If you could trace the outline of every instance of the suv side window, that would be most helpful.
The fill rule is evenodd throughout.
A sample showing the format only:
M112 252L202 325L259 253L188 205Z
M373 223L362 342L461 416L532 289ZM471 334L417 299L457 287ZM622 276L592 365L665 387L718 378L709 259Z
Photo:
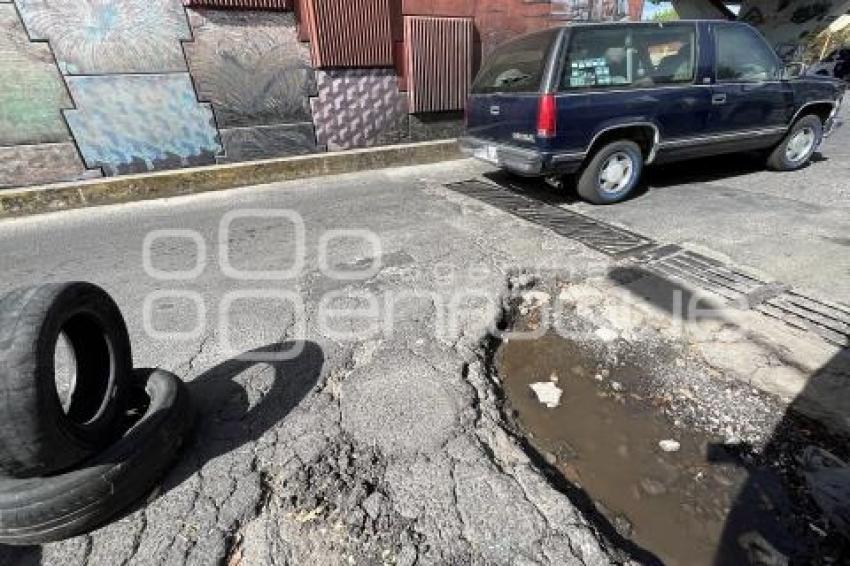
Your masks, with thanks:
M566 59L560 87L564 89L617 87L622 88L633 87L637 88L679 83L693 82L695 66L695 27L690 24L660 25L620 26L613 28L579 28L574 31Z
M716 80L720 82L759 82L779 79L780 71L776 56L756 31L748 27L739 25L729 25L714 27L716 51Z

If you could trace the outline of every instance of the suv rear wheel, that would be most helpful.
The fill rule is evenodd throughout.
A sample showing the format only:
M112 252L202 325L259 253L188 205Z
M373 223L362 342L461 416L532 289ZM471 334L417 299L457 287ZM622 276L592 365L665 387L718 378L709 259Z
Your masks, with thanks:
M797 121L779 145L770 153L767 162L769 168L778 171L789 171L799 169L809 162L813 153L820 143L823 133L823 125L820 118L814 115L806 115Z
M634 190L638 183L643 167L643 157L640 147L634 142L626 140L621 140L606 145L597 151L578 177L577 190L582 198L594 204L609 204L621 201L628 197Z

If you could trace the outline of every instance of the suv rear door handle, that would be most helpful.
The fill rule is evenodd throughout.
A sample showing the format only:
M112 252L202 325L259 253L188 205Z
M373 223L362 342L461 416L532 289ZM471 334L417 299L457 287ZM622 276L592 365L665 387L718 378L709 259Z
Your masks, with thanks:
M722 105L726 103L727 99L727 95L724 93L718 93L712 95L712 104L715 105Z

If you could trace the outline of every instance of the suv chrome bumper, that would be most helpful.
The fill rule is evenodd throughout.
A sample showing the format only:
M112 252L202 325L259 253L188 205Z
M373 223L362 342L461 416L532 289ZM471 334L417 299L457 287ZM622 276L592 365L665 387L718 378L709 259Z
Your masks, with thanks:
M835 132L836 129L843 126L844 121L837 117L833 117L826 121L823 136L825 139Z
M475 137L467 136L458 140L461 151L465 154L496 166L505 168L523 175L534 176L544 174L544 156L536 151L514 147Z

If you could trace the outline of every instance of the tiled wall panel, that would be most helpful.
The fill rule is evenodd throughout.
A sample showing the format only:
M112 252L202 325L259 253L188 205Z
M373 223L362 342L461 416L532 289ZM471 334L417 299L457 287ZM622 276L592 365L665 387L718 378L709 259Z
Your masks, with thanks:
M50 50L46 44L30 42L13 4L3 2L0 6L0 146L66 141L70 139L70 135L61 115L61 110L73 106Z
M151 73L185 71L186 65L180 41L192 39L181 0L15 0L31 38L49 41L63 74Z
M0 147L0 188L66 181L96 177L100 176L99 170L85 170L76 147L72 142L42 144Z
M188 7L203 8L230 9L267 10L291 10L293 6L293 0L183 0L184 5Z
M338 67L389 67L393 65L392 48L392 32L389 0L303 0L300 9L302 21L307 27L310 41L314 65L319 68Z
M185 48L190 68L200 99L212 103L219 126L223 128L305 122L312 120L309 97L316 92L314 71L310 65L308 48L297 40L294 16L290 13L238 12L215 10L192 10L189 17L196 41L186 44Z
M318 96L311 100L318 143L334 150L373 145L397 134L403 136L406 132L407 104L404 96L399 92L395 73L390 69L363 69L359 70L339 70L317 71Z
M218 159L218 163L245 161L310 153L317 151L314 129L312 122L297 124L289 124L223 129L221 131L221 138L225 153Z
M188 73L167 74L68 77L69 88L77 109L66 111L65 115L85 161L89 167L102 167L107 175L141 172L214 163L221 149L211 110L208 105L198 103Z
M473 21L469 18L445 18L410 16L405 18L407 85L410 96L410 109L412 113L455 110L464 108L472 78L473 52Z

